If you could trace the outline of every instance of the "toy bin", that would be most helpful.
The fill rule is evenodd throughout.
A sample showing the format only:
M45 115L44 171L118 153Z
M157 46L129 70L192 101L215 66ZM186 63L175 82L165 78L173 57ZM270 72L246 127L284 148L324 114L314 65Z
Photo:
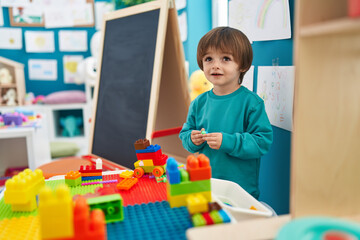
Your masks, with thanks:
M211 178L212 197L216 201L233 216L236 221L240 221L245 220L259 218L267 218L273 215L272 211L267 208L253 197L237 184L233 182L224 180L217 179ZM250 209L254 206L257 210Z

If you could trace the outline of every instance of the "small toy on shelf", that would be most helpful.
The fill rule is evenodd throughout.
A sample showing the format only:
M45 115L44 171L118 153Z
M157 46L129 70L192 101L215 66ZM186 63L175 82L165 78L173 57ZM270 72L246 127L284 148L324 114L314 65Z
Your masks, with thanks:
M10 106L14 106L17 105L16 100L17 98L17 94L15 89L12 88L8 90L5 95L2 96L3 100L7 101L6 102L6 105Z
M0 71L0 84L2 85L11 84L12 82L13 77L11 75L9 69L5 68L1 68Z
M140 178L146 173L152 173L156 177L160 177L166 172L165 167L168 157L167 155L163 154L159 145L150 145L149 140L145 139L138 139L134 144L136 155L138 160L134 164L135 169L134 172L135 177Z
M82 124L82 118L80 117L75 117L71 115L68 116L63 118L60 118L60 125L63 127L62 136L71 137L79 136L81 133L80 128L79 128Z

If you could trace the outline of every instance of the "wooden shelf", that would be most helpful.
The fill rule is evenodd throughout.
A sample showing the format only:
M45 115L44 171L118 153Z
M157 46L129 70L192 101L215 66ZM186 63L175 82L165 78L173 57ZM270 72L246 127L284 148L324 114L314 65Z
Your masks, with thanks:
M13 84L2 84L1 83L0 88L16 88L16 83L11 83Z
M305 26L302 26L300 30L300 36L303 37L313 37L327 35L332 34L336 34L360 32L360 18L355 19L347 18L340 18L342 19L338 19L309 25Z

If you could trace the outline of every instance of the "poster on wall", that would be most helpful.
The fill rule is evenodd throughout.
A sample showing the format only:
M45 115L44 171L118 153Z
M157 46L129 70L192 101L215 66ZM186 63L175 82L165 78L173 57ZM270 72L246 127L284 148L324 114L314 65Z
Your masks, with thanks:
M25 31L25 42L26 52L53 52L55 51L54 32L52 31Z
M67 83L75 83L77 84L82 83L80 78L81 78L78 74L78 69L79 63L85 58L81 55L65 55L63 58L64 78L64 82Z
M79 30L70 31L66 30L60 30L59 33L59 50L65 52L85 52L88 50L87 41L87 31Z
M288 0L231 0L229 3L229 26L240 30L246 34L251 41L257 41L274 40L291 38L291 32L290 17L289 4Z
M0 49L22 49L22 29L20 28L0 28Z
M289 131L292 131L292 118L293 106L294 84L294 66L266 66L260 67L259 65L258 69L257 86L257 93L264 101L267 114L272 125L282 128Z
M30 5L30 0L0 0L0 6L5 7L24 6L26 6Z
M39 59L29 59L28 63L29 75L29 79L32 80L57 80L57 60Z

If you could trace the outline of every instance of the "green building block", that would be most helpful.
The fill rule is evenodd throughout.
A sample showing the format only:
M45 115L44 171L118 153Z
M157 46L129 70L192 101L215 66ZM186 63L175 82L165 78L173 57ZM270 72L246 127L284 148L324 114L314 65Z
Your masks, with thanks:
M81 185L82 181L81 177L74 179L65 179L65 184L69 186L70 187L75 187Z
M87 203L88 203L91 210L96 209L100 209L104 212L105 216L106 223L121 221L124 219L124 215L122 199L120 195L118 194L111 194L113 195L108 195L92 198L87 199Z
M194 225L194 227L204 226L206 225L206 221L202 215L203 214L197 213L195 214L191 217L193 225Z
M208 180L194 181L188 181L182 182L178 184L171 184L167 183L167 190L171 196L196 193L201 192L207 192L211 191L211 183L209 178Z
M209 214L212 219L213 220L215 224L222 223L223 223L223 220L221 216L218 212L219 211L214 210L209 213Z

